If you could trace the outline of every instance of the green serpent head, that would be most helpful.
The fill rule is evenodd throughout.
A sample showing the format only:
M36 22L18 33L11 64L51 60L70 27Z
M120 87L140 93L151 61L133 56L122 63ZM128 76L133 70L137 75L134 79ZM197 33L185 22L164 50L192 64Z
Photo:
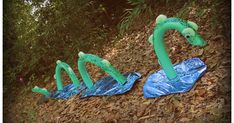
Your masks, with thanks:
M185 26L182 32L182 34L187 40L191 45L198 46L205 46L207 44L206 41L204 41L202 37L197 33L198 28L197 24L191 21L187 21L187 27Z
M191 45L196 46L205 46L207 44L206 41L204 41L202 37L198 34L197 29L198 31L198 25L195 23L191 21L185 21L178 18L168 18L164 15L159 15L156 19L156 24L159 24L158 27L159 28L164 25L168 25L167 28L169 28L174 25L178 25L177 26L176 28L178 29ZM153 44L153 35L151 35L148 40L149 40L150 43Z

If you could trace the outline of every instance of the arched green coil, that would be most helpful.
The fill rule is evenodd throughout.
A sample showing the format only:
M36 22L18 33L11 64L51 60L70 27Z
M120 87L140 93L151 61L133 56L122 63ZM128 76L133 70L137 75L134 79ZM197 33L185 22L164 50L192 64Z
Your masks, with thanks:
M126 81L126 77L125 77L109 63L110 62L104 59L100 58L97 56L90 54L85 54L82 52L80 52L79 55L78 63L76 64L78 64L78 68L82 77L83 80L87 87L90 88L94 85L93 84L92 80L91 80L89 75L85 66L85 63L88 62L92 63L99 67L109 74L121 84L124 84Z
M155 52L158 58L158 60L164 71L169 79L175 79L177 78L177 74L173 67L173 66L167 52L166 51L164 41L164 35L166 31L174 29L180 32L187 40L191 45L198 46L203 46L207 44L197 32L198 28L197 24L191 21L187 21L177 18L168 18L164 15L159 15L156 20L156 26L152 35L148 39L151 44L153 44Z
M61 78L61 69L64 69L71 79L73 83L75 86L76 87L80 86L80 82L77 77L73 70L72 69L69 65L65 63L60 61L59 59L56 63L57 63L57 65L55 71L55 77L58 91L59 90L63 90L63 86Z
M36 86L31 90L34 92L42 94L48 97L49 95L50 97L50 93L47 89L43 88L40 88Z
M94 55L90 54L85 54L82 52L79 53L79 58L77 64L78 64L78 68L85 84L89 89L92 88L93 84L92 80L91 80L89 75L85 66L85 63L88 62L92 63L96 65L102 69L109 74L121 84L123 84L126 82L127 78L125 77L109 63L110 62L106 60ZM55 63L57 63L56 70L55 68L55 73L54 77L56 80L57 89L60 91L61 90L63 90L63 86L61 78L61 70L64 69L67 74L68 74L72 81L75 86L78 87L80 86L80 82L77 77L76 75L70 66L64 62L63 62L59 60ZM50 92L46 89L44 88L40 88L36 86L31 90L34 92L40 93L46 96L50 96Z

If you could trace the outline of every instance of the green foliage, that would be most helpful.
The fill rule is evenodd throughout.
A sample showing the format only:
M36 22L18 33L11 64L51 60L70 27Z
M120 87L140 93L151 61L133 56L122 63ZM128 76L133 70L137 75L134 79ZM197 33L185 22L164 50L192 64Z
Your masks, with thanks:
M30 109L28 112L28 118L30 123L34 123L36 119L36 113L34 109Z
M9 80L15 81L16 79L17 73L19 73L24 67L23 63L26 63L31 60L29 52L31 52L30 48L34 40L34 39L30 37L35 34L34 29L35 31L36 24L33 20L35 19L29 14L25 14L31 12L31 8L29 5L25 4L21 4L21 2L17 1L12 2L10 1L4 1L4 31L4 80L8 80L7 82L11 81ZM17 14L20 13L22 14Z
M86 52L96 45L102 46L106 41L108 30L102 27L103 24L105 8L98 3L91 0L64 1L36 0L16 1L18 0L6 0L4 3L4 53L4 84L9 85L17 81L18 82L17 78L22 76L25 80L22 82L31 82L34 80L26 79L35 74L36 78L41 77L44 75L50 76L54 75L55 61L59 59L70 62L77 59L77 53L81 50Z

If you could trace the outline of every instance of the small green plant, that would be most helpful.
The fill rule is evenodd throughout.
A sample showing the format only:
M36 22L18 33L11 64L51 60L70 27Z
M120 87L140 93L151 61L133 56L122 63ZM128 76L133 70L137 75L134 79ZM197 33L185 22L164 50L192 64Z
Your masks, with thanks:
M34 109L30 109L30 111L28 113L29 121L30 123L34 123L36 119L36 114Z

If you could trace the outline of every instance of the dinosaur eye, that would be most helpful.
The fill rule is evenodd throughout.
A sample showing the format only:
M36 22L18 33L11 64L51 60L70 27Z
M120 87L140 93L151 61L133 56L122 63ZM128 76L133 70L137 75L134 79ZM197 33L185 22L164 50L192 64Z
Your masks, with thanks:
M188 36L186 35L191 36L195 36L195 31L191 28L187 28L183 30L182 33L183 34L184 34L186 38Z
M188 35L186 35L186 38L190 38L190 36Z

